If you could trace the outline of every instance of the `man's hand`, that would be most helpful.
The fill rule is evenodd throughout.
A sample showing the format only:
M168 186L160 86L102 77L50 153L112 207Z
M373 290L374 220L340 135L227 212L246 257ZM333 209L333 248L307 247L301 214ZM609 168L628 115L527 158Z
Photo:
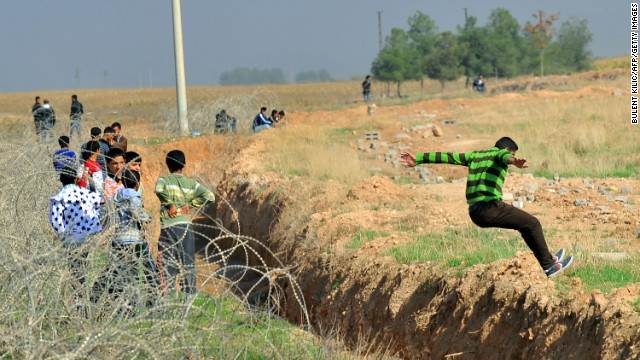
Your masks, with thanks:
M172 205L166 212L166 213L169 217L174 218L179 215L184 215L188 213L188 209L189 209L188 205L184 205L183 207L179 208L176 207L176 205Z
M517 167L518 168L528 168L529 166L530 165L525 164L527 160L513 157L510 158L509 158L507 162Z
M405 167L415 167L416 165L416 160L415 155L407 152L404 152L400 153L400 162L405 164Z
M175 218L177 215L178 211L176 206L174 205L172 205L167 211L166 209L166 214L171 218Z

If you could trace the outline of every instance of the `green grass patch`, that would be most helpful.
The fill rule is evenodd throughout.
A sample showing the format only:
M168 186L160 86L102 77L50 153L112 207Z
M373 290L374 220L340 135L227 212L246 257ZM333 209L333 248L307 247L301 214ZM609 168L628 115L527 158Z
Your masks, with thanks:
M352 237L350 241L343 246L347 249L357 249L366 243L372 241L376 237L387 237L391 234L384 232L379 232L371 230L362 230Z
M580 278L583 285L589 290L598 289L605 293L617 288L640 282L640 259L636 256L629 259L621 261L612 261L597 259L589 260L583 263L575 262L566 271L567 279L574 276ZM578 259L586 257L578 255Z
M463 269L481 263L488 263L501 258L513 257L517 251L527 250L525 243L517 233L498 229L483 229L473 226L466 226L461 228L449 228L439 233L431 233L418 236L414 241L398 247L391 248L386 255L391 255L399 262L403 263L420 262L436 262L441 264L443 268L458 268Z

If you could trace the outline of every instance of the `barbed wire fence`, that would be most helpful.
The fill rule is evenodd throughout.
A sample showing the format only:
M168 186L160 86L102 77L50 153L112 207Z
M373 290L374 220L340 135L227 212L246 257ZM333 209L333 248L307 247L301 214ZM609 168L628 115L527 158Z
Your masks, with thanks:
M25 121L23 126L15 126L0 139L0 241L4 244L0 248L0 356L11 358L58 358L65 359L88 358L118 359L127 358L235 358L258 344L277 358L288 358L291 344L286 346L270 339L266 332L277 323L274 316L283 312L283 306L298 308L305 328L310 329L309 317L301 290L292 273L266 246L256 239L230 232L206 208L193 216L199 219L196 236L206 242L198 263L207 266L196 270L199 280L197 297L188 297L179 292L165 293L146 278L156 276L142 271L139 257L114 249L115 226L109 226L103 231L89 237L84 244L76 248L64 247L49 222L49 201L62 187L52 164L52 155L58 148L56 139L43 142L37 139L30 122ZM261 106L273 107L278 100L269 92L258 92L248 97L234 96L191 107L191 127L213 133L216 113L223 109L238 119L238 129L250 130L252 118ZM162 111L160 116L166 116L165 129L171 133L176 122ZM242 331L237 323L253 323L252 331ZM216 200L232 207L219 193ZM284 293L293 293L295 298L286 298ZM114 213L107 217L113 221Z
M193 102L189 103L189 112L188 116L190 129L203 134L213 133L215 129L215 123L216 115L220 112L225 109L228 115L237 119L237 130L239 134L250 134L252 131L252 122L254 118L259 112L261 107L267 107L269 110L277 108L278 100L277 96L273 92L266 90L256 90L251 95L241 94L231 94L223 98L219 98L200 102ZM164 123L164 130L174 134L178 133L177 111L175 109L175 105L166 105L159 113L154 120L155 123Z

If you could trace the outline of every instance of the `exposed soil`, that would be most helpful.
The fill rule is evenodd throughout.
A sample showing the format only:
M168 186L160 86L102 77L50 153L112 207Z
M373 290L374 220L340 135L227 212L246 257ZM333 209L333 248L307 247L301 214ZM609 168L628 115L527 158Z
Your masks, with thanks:
M219 144L226 142L225 137L203 137L144 149L159 152L178 147L186 151L196 173L211 184L217 184L218 198L227 200L237 213L233 214L226 202L218 201L212 213L230 229L255 238L264 244L286 265L292 267L302 288L314 328L321 333L330 329L343 333L346 342L354 343L363 337L408 359L509 359L514 358L627 359L640 357L640 316L629 303L640 296L638 284L614 290L607 294L595 290L587 291L578 277L570 279L569 291L559 290L552 280L546 278L530 252L518 253L516 257L468 268L459 278L430 263L400 264L383 254L387 249L410 240L394 233L394 227L408 219L419 221L418 233L471 223L466 212L463 182L454 180L466 177L466 168L450 166L432 166L431 180L441 177L441 183L399 185L387 176L374 176L348 188L334 181L319 185L295 180L285 180L272 173L259 173L253 156L263 145L260 134L225 147L221 155ZM640 201L640 181L620 178L596 179L562 179L556 182L523 174L511 173L505 183L505 191L517 197L533 194L535 199L523 201L524 209L538 217L545 227L558 228L557 235L547 238L550 248L575 248L582 242L574 230L595 226L614 235L621 251L638 257L640 242L633 233L640 225L636 209L616 200L616 196L625 196L630 204ZM377 124L384 126L379 141L361 141L365 131L355 130L351 144L354 149L376 143L380 149L366 153L367 162L387 174L418 178L419 174L383 161L388 145L415 150L428 147L430 151L453 149L467 151L484 147L496 139L459 137L454 124L442 124L450 110L462 106L481 107L504 101L526 101L537 97L569 99L579 96L610 96L616 89L590 87L576 92L559 93L543 90L526 94L504 94L489 98L456 100L438 100L396 107L378 107L374 116ZM329 126L348 127L352 118L367 113L366 105L354 109L319 113L296 113L289 117L292 123L309 123L312 117L322 117ZM430 128L420 132L407 132L403 116L426 114L437 114L433 122L441 126L444 136L434 137ZM347 249L343 246L361 228L385 231L391 236L376 238L359 249ZM163 171L161 161L145 163L144 184L147 189L154 187L152 181ZM301 322L299 308L285 305L282 315L293 322ZM217 164L215 157L234 158L231 163ZM587 206L575 206L575 199L586 199ZM396 139L398 133L406 133L410 136ZM212 268L199 267L204 274Z

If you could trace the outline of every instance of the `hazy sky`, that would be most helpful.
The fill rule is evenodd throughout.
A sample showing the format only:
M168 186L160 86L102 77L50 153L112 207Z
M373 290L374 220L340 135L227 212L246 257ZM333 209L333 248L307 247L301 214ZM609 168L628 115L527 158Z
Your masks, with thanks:
M548 14L560 12L559 23L573 16L586 20L593 35L591 50L596 57L610 57L630 54L629 1L577 0L452 0L448 1L408 0L182 0L183 35L187 86L217 85L221 73L241 66L260 69L281 68L288 79L301 71L327 69L334 78L363 76L370 71L371 63L379 49L377 11L382 11L383 38L388 35L393 27L408 29L407 19L419 10L429 15L436 23L440 31L453 30L464 22L464 8L478 19L478 25L484 25L491 10L500 7L506 8L522 25L534 19L530 15L542 9ZM154 87L175 87L171 0L61 0L57 1L13 0L0 0L0 92L10 92L55 89L77 89L76 71L80 68L81 88L101 88L105 86L105 70L108 74L108 88L148 87L151 79Z

